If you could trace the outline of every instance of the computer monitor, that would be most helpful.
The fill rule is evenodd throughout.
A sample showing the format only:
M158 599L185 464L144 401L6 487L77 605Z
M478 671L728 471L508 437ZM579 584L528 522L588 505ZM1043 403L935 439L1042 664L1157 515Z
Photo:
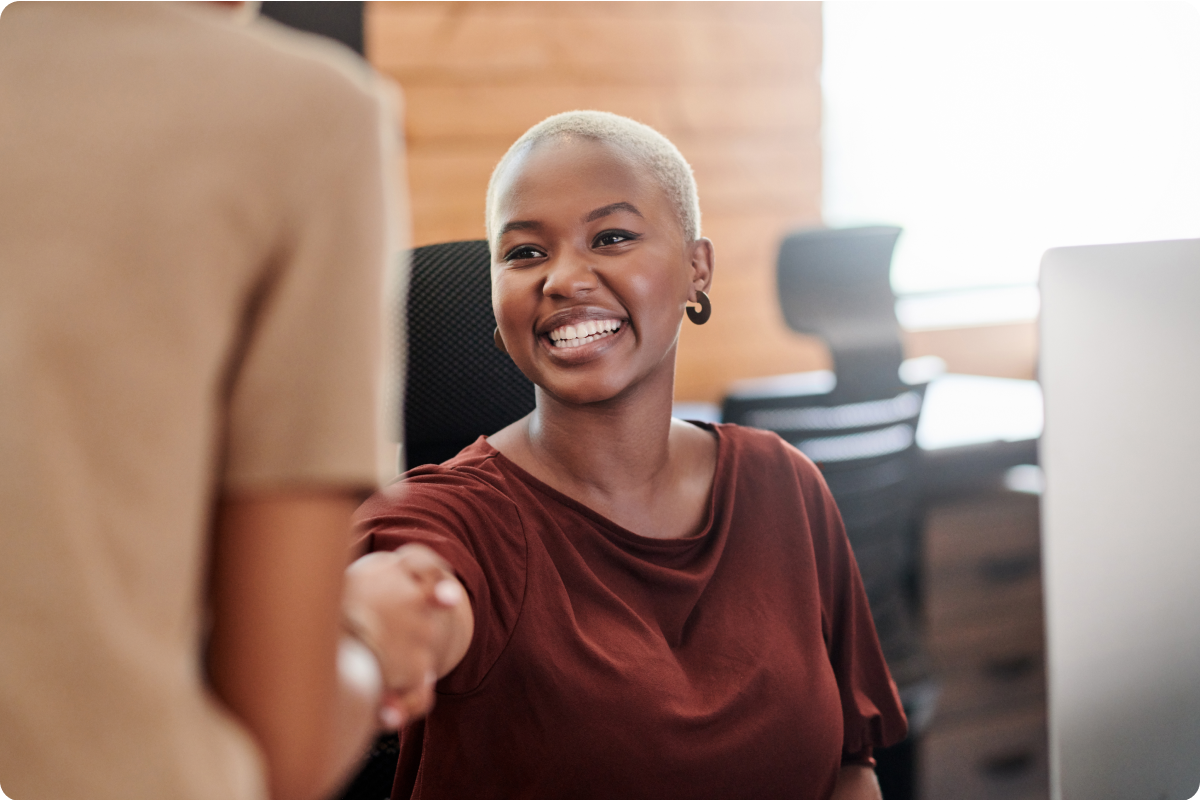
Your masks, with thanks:
M1056 800L1184 800L1200 793L1200 239L1052 249L1043 257L1040 374L1045 401L1045 426L1040 455L1046 478L1043 502L1043 562L1046 608L1052 797Z

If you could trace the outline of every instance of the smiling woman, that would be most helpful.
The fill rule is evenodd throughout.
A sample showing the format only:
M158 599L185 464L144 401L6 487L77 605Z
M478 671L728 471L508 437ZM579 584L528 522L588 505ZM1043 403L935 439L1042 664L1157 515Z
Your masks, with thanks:
M438 682L438 704L429 719L404 731L394 797L772 797L867 800L880 797L871 769L873 748L893 744L904 736L905 721L877 641L855 564L836 508L814 464L772 433L671 419L676 350L685 307L711 285L715 259L712 244L700 235L698 204L689 166L669 142L645 125L601 112L575 112L550 118L517 141L495 170L487 200L497 341L537 387L535 411L440 465L419 468L363 506L359 520L368 549L424 544L445 559L471 598L473 633L469 647Z

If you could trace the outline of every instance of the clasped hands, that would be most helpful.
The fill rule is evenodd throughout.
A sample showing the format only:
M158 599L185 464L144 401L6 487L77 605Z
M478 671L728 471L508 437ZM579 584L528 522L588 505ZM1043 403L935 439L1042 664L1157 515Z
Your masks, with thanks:
M378 717L381 728L396 729L430 712L434 699L434 682L452 669L465 654L473 632L473 616L467 594L447 563L429 548L419 544L407 544L393 551L371 553L358 559L347 568L343 607L348 632L371 652L378 663L382 686L378 688Z

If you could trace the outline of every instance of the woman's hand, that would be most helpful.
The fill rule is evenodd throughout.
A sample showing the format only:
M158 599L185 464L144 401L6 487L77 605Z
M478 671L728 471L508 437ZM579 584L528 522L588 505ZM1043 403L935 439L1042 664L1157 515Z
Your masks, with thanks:
M436 679L448 673L465 655L473 633L473 616L467 595L447 563L429 548L412 543L390 552L374 552L355 561L346 571L345 614L352 631L377 655L382 673L384 693L380 710L381 723L388 728L397 728L429 712L433 704L433 686Z
M859 764L844 764L839 771L837 784L831 800L882 800L880 788L873 767Z

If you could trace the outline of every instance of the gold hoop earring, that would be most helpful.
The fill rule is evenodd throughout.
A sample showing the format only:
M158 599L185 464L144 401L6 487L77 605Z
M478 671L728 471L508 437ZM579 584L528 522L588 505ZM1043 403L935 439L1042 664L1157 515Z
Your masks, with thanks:
M697 302L701 308L697 309L690 306L686 308L688 318L696 325L703 325L710 319L711 315L712 307L710 299L704 291L696 290Z

